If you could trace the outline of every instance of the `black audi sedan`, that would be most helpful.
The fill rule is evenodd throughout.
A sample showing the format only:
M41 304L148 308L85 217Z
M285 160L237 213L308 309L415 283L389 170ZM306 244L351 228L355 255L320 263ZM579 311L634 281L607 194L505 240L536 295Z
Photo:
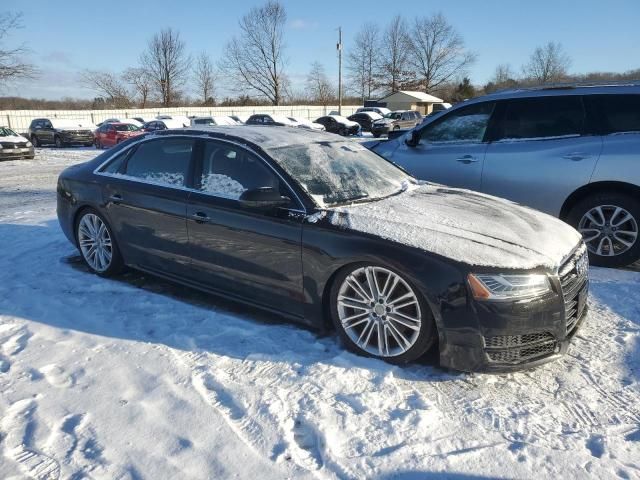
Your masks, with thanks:
M400 364L415 360L431 348L437 348L442 366L469 371L506 371L544 363L564 353L585 316L588 285L588 259L580 234L559 220L508 201L478 193L419 181L361 145L332 134L305 130L247 126L164 131L132 138L88 162L64 170L58 179L58 216L63 232L78 249L90 270L107 277L128 266L214 294L257 306L320 329L333 327L351 351Z

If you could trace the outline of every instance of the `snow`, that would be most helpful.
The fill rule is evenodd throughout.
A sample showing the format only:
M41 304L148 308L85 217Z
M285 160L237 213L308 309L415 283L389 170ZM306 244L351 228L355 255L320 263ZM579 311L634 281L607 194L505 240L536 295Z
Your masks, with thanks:
M239 199L246 189L239 182L232 178L222 174L209 173L205 175L202 175L201 182L201 189L208 193L212 193L225 198L234 199Z
M131 272L110 281L87 273L55 220L55 179L61 168L96 156L95 149L37 150L36 160L0 162L0 448L0 478L189 479L222 478L408 479L440 476L452 478L639 478L640 466L640 272L592 268L590 311L567 356L535 370L505 375L459 374L438 369L431 357L403 368L346 353L333 336L321 337L281 319Z
M67 119L60 119L52 118L50 120L53 127L57 129L79 129L77 128L86 129L95 129L96 127L95 125L82 119L75 120Z
M545 267L552 270L558 267L562 261L580 243L581 237L576 230L556 218L512 202L476 192L424 183L402 193L379 201L330 209L330 220L333 224L385 238L475 266L493 266L509 269Z

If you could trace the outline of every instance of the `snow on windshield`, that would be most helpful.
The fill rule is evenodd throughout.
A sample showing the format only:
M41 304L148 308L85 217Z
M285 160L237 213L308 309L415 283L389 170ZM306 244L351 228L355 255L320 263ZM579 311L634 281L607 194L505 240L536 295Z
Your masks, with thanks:
M356 142L331 142L327 141L288 146L270 149L270 153L290 175L294 180L298 182L317 203L320 207L364 199L371 199L389 196L404 189L411 178L396 167Z

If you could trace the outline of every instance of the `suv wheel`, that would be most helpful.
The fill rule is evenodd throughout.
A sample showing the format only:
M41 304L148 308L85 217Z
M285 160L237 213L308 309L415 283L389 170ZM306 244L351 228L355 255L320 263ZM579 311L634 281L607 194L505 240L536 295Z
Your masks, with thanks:
M55 136L54 143L55 141L55 146L58 148L63 148L64 146L64 142L63 142L61 137L59 136Z
M330 305L332 320L342 340L349 350L367 356L376 357L395 364L402 364L415 360L424 354L436 342L436 330L431 311L420 293L402 275L387 268L377 265L357 264L340 272L331 288Z
M32 135L31 137L31 141L34 147L40 147L40 144L37 136L36 135Z
M588 248L590 260L592 264L607 267L619 267L628 265L640 259L640 240L639 236L640 216L640 201L631 195L612 193L600 193L582 200L571 209L568 216L568 222L580 231Z

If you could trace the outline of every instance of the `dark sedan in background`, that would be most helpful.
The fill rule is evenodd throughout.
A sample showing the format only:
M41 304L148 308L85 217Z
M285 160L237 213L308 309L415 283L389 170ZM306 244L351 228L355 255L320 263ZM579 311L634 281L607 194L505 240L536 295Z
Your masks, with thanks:
M372 125L375 120L383 119L383 117L375 112L358 112L346 118L357 123L361 126L361 130L367 132L371 131Z
M317 119L313 122L324 126L327 132L331 133L335 133L343 136L356 135L361 132L361 127L358 123L339 115L330 114Z
M86 163L65 169L58 179L58 216L63 232L78 249L90 270L105 277L116 273L125 265L206 291L270 310L320 329L333 325L346 346L355 352L399 364L414 360L437 345L442 365L463 370L511 370L546 362L566 351L586 312L588 260L581 237L573 228L549 216L494 197L418 181L358 143L307 130L260 127L217 127L204 130L172 130L132 138Z

